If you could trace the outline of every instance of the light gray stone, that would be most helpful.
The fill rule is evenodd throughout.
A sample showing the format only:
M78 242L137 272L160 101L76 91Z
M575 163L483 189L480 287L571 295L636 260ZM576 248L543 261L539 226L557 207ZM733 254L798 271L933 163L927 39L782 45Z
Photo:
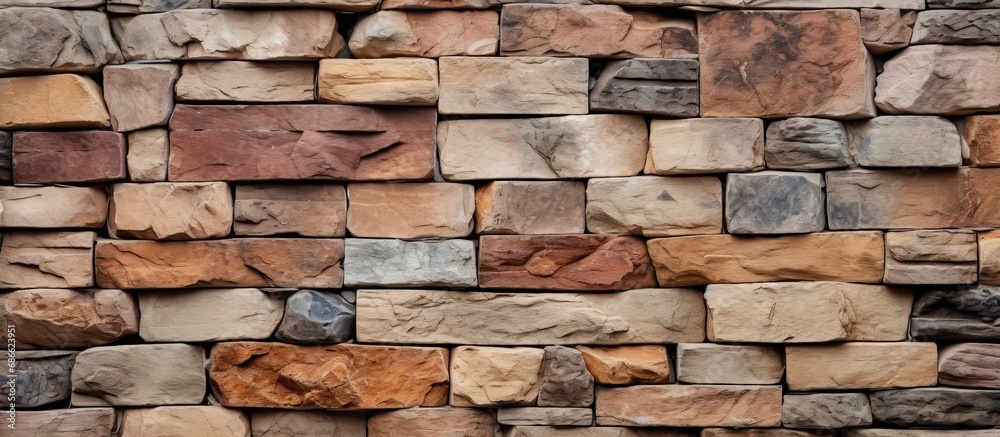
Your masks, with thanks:
M741 174L731 174L727 176L726 197L726 221L728 232L734 234L783 234L819 232L825 230L826 220L825 197L823 189L824 183L822 174L767 171L755 173Z
M413 287L436 286L454 287L477 286L476 257L474 243L470 240L416 241L407 241L388 239L349 239L345 242L344 275L344 286L409 286Z
M720 173L758 170L764 168L764 129L762 120L753 118L694 118L679 120L653 120L650 125L649 150L645 164L644 173L662 175L687 174Z
M97 11L73 11L53 9L42 7L2 7L8 2L0 2L0 33L0 74L40 72L72 72L93 73L99 71L103 65L123 63L123 57L113 37L105 14ZM27 3L16 6L32 6Z
M882 116L869 120L847 123L849 148L857 164L866 167L956 167L962 165L961 139L955 125L943 117L931 116Z
M205 353L202 347L188 344L141 344L137 345L108 346L88 349L78 355L72 374L73 393L71 403L75 406L142 406L200 404L204 401L206 387L205 364Z
M638 58L611 62L603 70L590 92L590 110L596 112L621 112L638 113L674 117L697 117L699 113L698 59L674 59Z
M764 157L767 167L771 169L806 170L817 170L849 167L853 162L847 148L847 132L843 122L825 119L797 117L773 122L767 127L765 138Z
M834 429L852 427L870 426L872 422L872 415L868 397L866 393L824 393L820 394L787 394L783 396L782 411L782 425L791 428L805 428Z
M158 126L166 125L174 107L174 84L180 76L180 66L175 64L128 64L126 65L106 67L103 71L104 96L110 113L112 126L115 131L124 132Z
M918 13L910 44L1000 44L1000 10L992 9L982 9L980 10L931 10Z
M538 407L588 407L593 403L594 385L594 379L587 369L581 352L575 349L563 346L549 346L544 349L544 354L541 373L541 383L539 388Z
M593 425L593 410L589 408L554 408L532 407L515 407L513 408L500 408L497 413L497 421L502 425L527 426L581 426L588 427Z
M115 13L132 14L139 14L165 12L178 9L208 9L212 8L212 0L107 0L107 11Z
M939 384L951 386L996 389L1000 389L1000 344L980 343L961 343L945 346L939 352L939 361L938 366Z
M250 411L253 437L366 437L366 418L364 413L348 412L275 410L255 409Z
M282 294L265 292L255 288L237 288L233 289L205 289L139 292L140 324L139 334L146 342L201 342L231 340L261 340L269 338L282 319L285 304Z
M127 133L128 142L127 163L130 180L134 182L159 182L167 180L167 163L169 155L169 134L166 128L154 128Z
M72 351L17 351L16 356L16 362L14 372L15 378L15 397L13 401L17 408L26 408L40 407L51 403L69 399L72 389L70 375L78 352ZM9 392L5 383L4 392Z
M722 233L722 183L717 176L686 176L680 177L637 176L625 178L595 178L588 181L586 196L587 228L591 233L632 234L654 237Z
M275 334L276 339L286 342L300 344L331 344L347 342L354 338L356 308L339 294L332 292L323 292L311 290L301 290L288 297L285 303L284 316Z
M677 345L677 378L679 382L699 384L778 384L784 375L784 365L782 353L779 349L765 346L729 345L710 343L682 343Z

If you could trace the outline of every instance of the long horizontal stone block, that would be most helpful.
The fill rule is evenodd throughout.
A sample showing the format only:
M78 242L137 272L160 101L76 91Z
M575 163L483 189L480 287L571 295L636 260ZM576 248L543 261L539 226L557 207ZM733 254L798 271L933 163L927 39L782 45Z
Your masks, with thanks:
M936 344L928 342L893 342L879 343L849 342L826 345L786 346L785 353L787 372L786 379L790 390L801 391L897 388L931 386L938 382L937 364L938 356Z
M93 264L95 232L84 232L43 231L45 232L10 232L3 235L0 247L0 288L66 288L89 287L94 285L94 269Z
M921 0L822 0L821 4L814 0L599 0L595 3L619 4L623 5L667 7L688 6L725 7L751 9L813 9L820 8L824 9L847 8L853 9L862 8L883 8L921 10L926 7L925 2ZM957 1L955 0L929 0L928 4L937 1Z
M213 0L214 7L231 8L256 8L267 7L282 8L286 7L301 8L306 8L310 7L328 9L339 11L362 12L370 10L380 3L376 0Z
M101 87L89 77L73 74L57 74L37 76L0 78L0 129L15 130L46 128L99 128L111 126L110 118Z
M928 289L921 293L914 304L910 330L911 335L918 339L945 340L1000 339L1000 326L997 322L1000 317L1000 313L994 303L1000 300L1000 287L982 284L964 286Z
M716 176L673 177L638 176L626 178L602 178L588 180L587 193L587 227L590 232L612 234L635 234L651 237L660 237L699 234L716 234L722 232L723 203L722 198L723 191L721 181Z
M431 59L393 58L395 59L325 59L320 62L318 77L317 94L320 101L328 103L421 106L434 106L438 99L438 63Z
M584 182L578 181L490 181L475 190L475 230L477 234L509 234L532 235L561 234L581 234L585 232L586 186Z
M381 412L371 415L367 422L367 432L369 436L394 437L496 437L498 427L495 415L484 409L443 407L437 408L414 408ZM357 437L365 436L365 429L363 425ZM364 423L364 416L362 415L362 426ZM344 437L356 437L353 434Z
M18 132L13 135L13 178L15 184L52 184L95 183L123 180L127 177L126 148L125 137L120 133L104 131L64 131L62 132ZM79 165L84 161L88 165Z
M946 346L940 350L938 366L939 384L944 385L962 387L996 389L1000 389L1000 345L987 343L959 343Z
M439 238L464 238L473 231L473 213L475 209L475 188L472 184L436 183L355 183L348 185L347 192L350 204L347 214L347 228L355 237L416 239Z
M421 57L431 57L465 55L472 56L495 55L499 36L498 13L494 11L378 11L359 20L353 29L348 43L353 55L358 58Z
M683 59L638 58L611 62L607 64L590 91L590 109L595 112L628 112L677 117L696 117L699 113L698 59Z
M587 60L582 58L528 57L444 57L439 60L440 88L438 107L442 114L586 114L588 110L588 80L589 68Z
M170 342L208 342L224 340L261 340L269 338L281 322L285 305L285 297L278 293L270 293L254 288L237 288L233 289L209 289L139 292L138 297L141 320L139 334L144 341L153 343Z
M104 188L68 187L0 187L0 227L31 228L95 228L103 226L108 214L108 196Z
M29 411L17 411L15 430L10 434L15 437L31 437L35 436L58 437L104 437L111 435L116 423L116 417L114 408L74 408L70 409L64 409Z
M257 437L282 437L313 436L318 437L329 434L331 430L342 433L345 437L366 436L366 413L344 412L307 411L255 409L250 411L252 431L251 435Z
M179 9L203 9L212 7L212 0L107 0L106 4L108 12L127 14L139 14L163 12Z
M79 349L102 345L114 342L137 333L139 329L139 310L134 298L130 293L118 290L24 289L0 294L0 323L4 326L14 325L16 330L16 348L21 349L42 348Z
M258 236L292 234L307 237L343 237L346 232L347 208L347 197L345 188L341 185L329 184L300 184L290 185L268 184L248 184L235 186L234 215L234 231L235 235Z
M814 394L787 394L783 397L782 420L784 426L797 428L830 429L871 426L872 420L869 399L866 393L816 393Z
M344 267L344 285L351 287L375 286L380 287L430 286L449 287L472 287L477 285L476 258L474 243L470 240L416 241L406 241L391 239L363 239L351 238L346 240Z
M995 44L1000 43L1000 31L995 24L1000 16L996 10L990 9L982 9L978 10L930 10L920 12L917 16L910 44Z
M73 406L145 406L168 405L198 405L204 401L206 389L205 362L205 350L200 346L177 343L162 344L142 344L98 347L85 350L78 355L72 374L73 393L71 402Z
M677 345L676 359L677 379L683 383L708 384L779 384L785 371L783 356L780 349L766 346L736 345L729 345L709 343L685 343Z
M210 61L206 62L188 62L183 65L180 77L175 86L177 100L183 101L230 101L253 102L302 102L314 100L316 72L314 64L302 62L259 62L237 61Z
M198 435L218 437L244 437L250 434L251 430L250 420L246 412L235 409L229 409L213 405L193 405L189 406L163 406L151 408L138 408L126 409L122 415L120 422L122 436L157 435Z
M99 11L72 11L46 8L8 7L0 3L0 28L7 29L0 36L0 74L55 71L91 73L98 72L105 64L115 64L123 62L123 57L111 33L107 16ZM16 6L29 6L26 1L8 1Z
M233 223L233 199L228 185L223 182L207 182L203 183L164 183L118 184L112 186L108 225L109 234L115 238L130 238L152 240L189 240L225 237L230 234Z
M870 394L871 407L874 418L881 422L907 427L931 426L964 427L995 427L1000 425L1000 391L990 390L971 390L939 387L877 391Z
M701 427L719 426L726 427L763 427L776 426L781 423L781 407L782 401L781 386L736 385L732 386L710 385L653 385L616 388L598 387L596 394L596 421L598 425Z

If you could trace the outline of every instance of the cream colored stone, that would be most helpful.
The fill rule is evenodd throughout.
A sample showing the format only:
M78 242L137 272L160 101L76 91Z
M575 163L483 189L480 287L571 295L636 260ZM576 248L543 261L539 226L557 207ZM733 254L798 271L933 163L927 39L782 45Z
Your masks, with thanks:
M315 65L311 63L284 62L216 61L214 62L189 62L184 64L176 88L177 99L181 101L230 101L253 102L301 102L314 100Z
M109 113L104 101L101 87L88 77L74 74L57 74L38 76L0 78L0 129L11 130L21 130L45 128L99 128L111 126Z
M994 231L979 232L978 235L979 260L978 264L979 272L979 283L987 285L1000 285L1000 230L992 230Z
M416 239L439 238L460 238L468 236L473 231L473 214L475 207L474 185L447 183L356 183L348 185L347 191L350 202L347 214L347 229L357 237Z
M347 412L279 410L254 409L250 411L253 437L366 437L366 418L363 413Z
M609 234L633 234L651 237L722 233L722 183L716 176L685 177L637 176L626 178L610 178L592 179L588 182L587 195L587 227L590 232Z
M826 390L904 388L911 387L934 386L937 382L937 368L938 358L936 343L903 342L887 343L852 343L785 347L787 371L787 382L790 390L799 391Z
M884 282L894 284L918 285L925 284L974 284L978 278L976 233L970 230L918 230L916 231L887 232Z
M127 165L130 180L134 182L159 182L167 180L167 165L169 153L168 129L158 128L144 130L129 132L128 137Z
M754 118L695 118L676 120L652 120L650 127L650 146L644 169L644 173L663 175L738 172L764 169L764 129L762 120Z
M586 187L582 181L491 181L476 189L475 230L476 234L519 234L523 235L568 234L585 234Z
M205 350L200 346L173 343L169 344L142 344L98 347L85 350L78 355L72 374L73 395L71 401L73 406L143 406L200 404L204 401L206 388L205 361Z
M319 100L326 103L392 105L432 106L438 102L438 70L437 61L430 59L393 58L395 59L326 59L321 61L319 66L318 93Z
M499 19L497 11L380 11L362 18L355 26L350 37L349 46L353 55L358 58L407 57L430 57L465 55L496 55L499 36Z
M541 382L539 377L544 353L542 349L532 348L506 348L461 346L453 349L450 369L451 377L450 405L462 407L488 407L506 405L532 405L536 402Z
M152 408L125 409L121 421L121 437L182 437L201 436L224 437L250 437L251 433L250 420L242 410L213 406L164 406Z
M271 336L281 321L284 313L284 297L278 293L270 293L253 288L238 288L234 289L209 289L139 292L139 308L142 315L139 334L146 342L154 343L171 342L211 342L225 340L263 340Z
M596 383L604 385L623 385L652 384L672 382L673 376L666 346L654 345L640 345L635 346L600 347L582 346L576 347L582 354L588 371L593 375Z
M124 132L158 126L166 125L174 107L174 84L180 76L180 66L175 64L129 64L117 66L109 66L103 69L104 96L110 113L112 126L115 131Z
M215 7L253 8L264 7L286 8L290 7L313 8L332 9L338 11L361 12L368 11L377 6L379 2L376 0L214 0Z
M878 76L875 91L875 104L883 111L890 114L915 114L958 115L979 112L995 112L1000 109L1000 77L996 73L995 59L1000 55L1000 47L987 45L964 46L960 45L916 45L908 47L885 63L882 73Z
M0 187L0 227L29 228L96 228L102 226L107 217L108 205L108 196L105 190L99 187Z
M438 109L442 114L586 114L588 110L588 61L583 58L524 57L446 57L439 60L440 90Z
M677 380L684 383L717 384L778 384L784 374L784 362L780 349L762 346L734 345L727 345L708 343L684 343L677 345Z
M0 288L66 288L89 287L94 285L94 268L93 264L95 232L84 232L47 231L43 232L10 232L3 235L0 250Z
M159 240L181 240L219 238L229 235L233 221L233 200L227 184L223 182L200 183L115 184L112 188L109 221L109 231L114 237Z
M579 426L588 427L593 424L593 410L589 408L557 408L535 407L516 407L512 408L500 408L497 412L497 419L500 424L505 425L536 426Z
M776 426L781 423L781 408L782 386L769 386L742 385L730 386L707 385L655 385L612 388L597 388L596 414L598 425L700 427L718 426L729 427L763 427Z

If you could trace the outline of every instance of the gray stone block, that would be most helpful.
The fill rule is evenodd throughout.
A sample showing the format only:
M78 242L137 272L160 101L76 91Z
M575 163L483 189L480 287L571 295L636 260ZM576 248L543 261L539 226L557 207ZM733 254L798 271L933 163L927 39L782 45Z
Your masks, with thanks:
M475 286L478 284L474 243L470 240L418 241L406 241L391 239L349 239L345 243L344 276L344 286L427 287L460 287Z
M864 167L956 167L962 164L961 140L956 126L943 117L933 116L883 116L863 121L848 123L849 148L857 164Z
M853 162L847 150L847 130L841 121L813 118L797 117L773 122L766 129L764 155L766 166L771 169L806 170L832 169L849 167Z
M990 390L971 390L947 388L920 388L912 389L877 391L870 394L871 407L874 418L879 421L905 427L942 426L994 427L1000 425L1000 391Z
M638 58L611 62L604 69L590 93L590 109L596 111L625 112L650 114L677 117L697 117L699 112L698 63L697 59L662 59Z
M739 174L731 174L727 175L726 194L726 210L725 214L728 232L734 234L782 234L807 233L823 231L826 223L825 196L823 189L823 178L822 174L766 171L757 173Z
M18 351L16 355L16 367L14 373L16 377L15 395L14 404L19 408L44 406L51 403L69 399L72 390L71 381L71 372L78 352L72 351Z
M827 429L851 427L868 426L872 424L872 414L867 394L862 393L823 393L819 394L807 394L785 395L783 399L782 412L782 420L783 426L791 428L808 428Z
M338 293L309 290L300 290L286 299L284 316L275 334L276 339L286 342L300 344L332 344L346 342L353 339L355 330L355 320L356 308Z

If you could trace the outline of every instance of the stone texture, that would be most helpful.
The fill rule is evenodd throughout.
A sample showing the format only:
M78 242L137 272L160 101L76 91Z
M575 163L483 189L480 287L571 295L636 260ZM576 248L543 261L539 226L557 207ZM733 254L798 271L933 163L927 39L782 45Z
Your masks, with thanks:
M963 149L968 151L966 161L969 166L978 167L995 167L1000 166L1000 115L978 115L964 118L962 124L963 129L961 129Z
M508 428L502 436L507 437L694 437L698 434L689 431L665 428L648 428L650 429L601 426L591 427L565 427L543 426L514 426Z
M447 57L439 60L440 90L438 109L443 114L586 114L588 110L588 61L582 58L524 57Z
M829 282L801 282L797 283L725 284L710 284L705 294L708 314L707 336L711 342L808 343L844 340L859 341L899 341L905 338L913 296L909 290L898 290L882 286Z
M927 0L927 7L932 9L936 8L951 9L966 8L970 9L989 8L995 8L1000 7L1000 1L996 0Z
M358 58L413 57L437 58L443 56L470 55L495 55L499 36L498 15L497 11L435 11L431 12L415 11L380 11L365 17L358 21L351 34L349 46L353 55Z
M717 173L760 170L764 167L764 129L762 119L738 118L700 119L699 118L676 120L652 120L650 130L650 145L643 173L663 175Z
M69 399L72 390L71 386L70 375L77 353L72 351L18 351L12 374L14 378L14 402L15 408L34 408ZM5 392L9 393L10 388L5 388Z
M771 169L806 170L821 170L847 167L854 163L847 149L847 132L843 122L816 118L796 117L770 123L767 128L764 155L766 166Z
M666 346L654 345L641 345L639 346L622 346L610 347L580 346L576 347L582 354L587 369L597 383L604 385L621 385L654 384L672 382L673 376Z
M845 437L990 437L996 432L992 429L976 430L967 429L963 430L918 429L911 428L909 429L857 429L845 430Z
M43 231L45 232L9 232L3 235L0 250L0 288L66 288L89 287L94 285L94 269L93 264L95 232L90 232Z
M212 0L107 0L107 11L115 13L132 14L140 14L165 12L178 9L206 9L212 7Z
M735 429L713 428L703 428L699 437L815 437L819 436L826 437L836 436L835 431L815 431L782 429L775 428L765 429ZM850 432L849 429L844 431Z
M728 232L732 234L781 234L822 232L826 226L825 196L823 190L823 175L808 173L766 171L746 174L729 174L726 179L726 223Z
M418 241L408 241L385 239L351 239L346 240L344 268L344 285L350 287L366 286L389 287L395 286L412 287L440 286L445 287L473 287L477 285L475 244L470 240Z
M134 182L158 182L167 180L167 168L169 149L169 134L167 129L159 128L150 129L131 132L127 134L128 148L126 159L130 180Z
M907 47L910 43L914 24L917 19L917 13L913 11L904 11L897 9L860 9L861 27L861 36L867 50L875 55L881 55Z
M674 117L696 117L699 113L698 65L697 59L673 59L639 58L610 62L605 66L590 93L590 107L592 111L603 112L629 112Z
M95 228L103 226L107 216L108 195L103 188L65 187L0 187L0 227L37 228Z
M321 61L319 69L318 96L320 101L330 103L356 104L434 106L438 99L438 69L436 60L396 58L392 59L326 59Z
M880 283L883 275L884 243L881 232L826 232L810 234L776 237L743 237L728 235L689 236L648 240L647 245L661 286L684 286L709 284L793 280L824 280L850 282Z
M597 389L596 416L598 425L639 426L673 426L696 427L722 426L727 427L765 427L778 425L781 421L781 386L728 386L706 385L656 385Z
M710 8L723 7L753 9L814 9L819 7L832 9L837 8L849 9L868 8L924 9L925 3L921 0L821 0L823 3L818 3L814 0L601 0L609 2L613 1L618 4L644 5L661 7L674 6L690 6L700 8L712 7ZM961 1L971 1L969 0L957 0Z
M872 416L868 396L864 393L825 393L821 394L787 394L783 396L782 415L782 422L784 426L792 428L807 428L830 429L867 426L872 425Z
M541 407L588 407L593 403L594 379L587 369L582 353L572 348L561 346L548 346L544 350L537 405Z
M139 293L139 308L142 315L139 334L146 342L154 343L169 342L211 342L225 340L245 340L266 339L274 332L282 318L284 307L284 298L279 294L266 292L252 288L209 289L143 292Z
M312 59L334 57L346 46L343 39L339 34L334 12L314 10L289 10L255 11L211 9L176 10L159 14L115 17L111 21L111 27L122 48L126 60L181 59L224 59L269 60ZM226 28L228 32L218 32Z
M593 425L593 411L589 408L551 408L529 407L515 407L513 408L502 408L497 411L497 419L500 424L527 426L537 425L542 426L582 426L587 427Z
M24 77L0 78L0 129L15 130L46 128L98 128L111 126L108 111L102 96L101 87L88 77L72 74L58 74Z
M729 11L699 15L698 26L700 42L701 83L714 85L701 87L701 114L710 117L752 117L775 118L794 116L818 116L830 118L867 118L876 115L871 93L874 87L874 62L863 44L859 13L848 10L821 10L817 11ZM734 65L739 67L739 74L734 74Z
M0 28L7 29L0 37L0 74L48 72L73 72L96 73L106 64L117 64L123 61L122 55L111 33L106 15L97 11L73 11L34 7L0 7ZM11 2L15 6L30 6L21 2Z
M139 328L139 313L134 299L130 294L119 290L23 289L0 295L0 326L14 325L16 329L17 349L54 348L81 349L110 343L137 333Z
M202 347L188 344L141 344L137 345L106 346L88 349L78 355L72 374L72 406L145 406L191 404L200 404L204 401L206 382L204 367L204 351Z
M592 178L634 176L642 170L648 145L648 132L644 118L638 115L593 114L589 115L524 119L474 119L441 121L438 125L437 140L441 174L448 180Z
M252 436L257 437L364 437L367 429L366 418L363 413L343 412L311 411L271 410L255 409L250 411L251 418Z
M13 135L13 179L15 184L52 184L75 183L95 183L121 180L127 178L125 137L119 133L103 131L65 131L63 132L18 132ZM86 161L86 166L78 164Z
M786 378L789 389L795 391L837 390L852 389L874 389L931 386L937 384L937 346L933 343L906 342L892 343L868 343L851 342L827 345L791 346L785 347Z
M606 345L699 342L704 340L704 302L701 291L694 289L646 289L609 294L529 293L504 293L468 291L392 290L361 290L358 294L358 341L365 342L432 344L535 345L570 344L602 344ZM652 313L648 308L658 308Z
M314 100L314 94L316 73L314 63L282 62L218 61L214 62L185 62L175 89L178 101L220 101L265 102L269 103L310 101Z
M436 115L433 109L374 108L331 105L206 106L177 105L171 121L170 179L174 181L308 179L371 180L403 180L432 178L434 166L434 138Z
M125 409L120 423L122 436L147 436L180 437L186 436L243 437L249 436L251 431L250 419L245 413L239 410L222 408L217 406L164 406L153 408Z
M180 67L175 64L131 64L106 67L103 71L104 96L110 113L112 126L116 132L131 131L150 127L166 125L174 106L174 86L180 75Z
M544 350L535 348L505 348L466 346L460 346L452 350L450 405L458 407L490 407L512 405L534 405L538 397L540 387Z
M579 181L490 181L475 190L475 234L520 234L524 235L567 234L581 234L585 232L586 185Z
M778 384L784 375L784 362L782 352L778 349L764 346L726 345L707 343L684 343L677 345L677 380L684 383L705 384Z
M332 9L338 11L363 12L371 10L378 5L378 1L372 0L214 0L215 7L257 8L262 7L286 8L290 7L313 8Z
M1000 317L1000 313L995 304L1000 298L1000 288L988 285L971 285L927 290L920 294L913 307L913 318L911 322L911 336L920 339L945 340L956 340L986 338L1000 338L1000 329L996 320Z
M473 231L473 214L475 207L475 186L467 184L445 183L406 183L402 184L356 183L347 187L350 204L347 214L347 228L354 237L417 239L440 238L460 238L468 236Z
M987 9L981 10L939 10L921 11L917 16L911 40L911 44L995 44L1000 43L1000 26L998 22L1000 15L997 10Z
M233 200L228 185L222 181L202 183L168 183L116 184L112 186L108 222L109 233L112 237L154 240L186 240L220 238L229 235L233 222Z
M1000 424L1000 392L987 390L968 390L948 388L921 388L917 389L889 390L870 393L871 408L875 420L899 426L945 426L994 427Z
M8 435L15 437L105 437L111 434L116 422L115 410L111 408L74 408L65 409L30 411L17 411L16 428Z
M348 342L354 338L356 307L337 293L308 290L300 290L289 296L285 302L283 319L274 334L276 339L286 342L300 344L332 344Z
M253 184L253 185L236 185L234 206L235 210L234 234L244 236L264 236L289 234L310 237L329 237L344 236L346 232L347 200L344 186L331 184L291 185Z
M587 188L587 227L590 232L608 234L632 234L653 237L722 233L722 185L718 177L712 176L675 177L637 176L638 177L590 179Z
M493 414L485 410L465 408L414 408L374 414L368 419L368 435L384 437L493 437L497 435L498 427L496 419ZM363 433L355 437L362 437Z
M341 265L344 255L343 240L328 239L258 238L181 242L124 241L106 240L98 241L94 261L99 283L103 287L136 288L247 287L302 287L339 288L342 284L343 272Z
M995 231L978 232L978 244L980 253L979 258L979 271L980 283L988 285L1000 285L1000 232Z
M13 144L13 138L11 133L0 131L0 183L7 184L12 183L13 177L13 171L12 164L13 154L12 150Z
M615 5L537 4L511 4L503 7L500 23L500 52L506 56L574 56L604 58L681 57L698 57L698 42L694 21L673 18L648 11L627 11Z
M1000 55L1000 47L991 46L923 45L909 47L885 63L882 72L878 77L874 103L883 111L890 114L917 114L960 115L983 111L1000 111L1000 78L996 75L994 59Z
M618 290L655 287L657 283L648 253L640 238L603 235L512 236L481 236L479 244L479 286L484 288L563 290Z
M449 382L447 349L343 344L327 346L296 346L277 343L243 342L217 343L213 348L208 370L213 393L222 405L234 407L309 409L389 409L419 406L438 406L446 404ZM358 380L366 384L354 384Z
M961 140L956 126L943 117L929 116L884 116L860 122L848 123L849 147L856 163L865 167L956 167L962 164Z
M985 343L960 343L942 347L939 353L938 370L939 384L951 386L964 387L996 389L1000 388L1000 345Z
M919 230L915 231L891 232L886 233L885 283L914 285L927 284L968 284L976 282L978 277L976 233L972 231L960 230Z

